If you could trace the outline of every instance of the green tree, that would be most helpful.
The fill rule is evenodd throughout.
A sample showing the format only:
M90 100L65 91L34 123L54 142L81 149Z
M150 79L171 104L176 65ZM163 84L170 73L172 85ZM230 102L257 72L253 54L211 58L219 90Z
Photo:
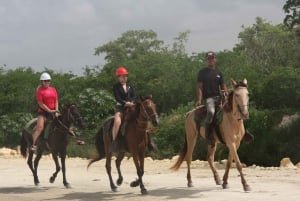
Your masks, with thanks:
M300 0L287 0L283 7L283 9L286 14L285 19L284 17L284 22L289 28L293 29L295 27L299 26L300 22Z
M34 104L35 98L35 92L38 85L32 81L37 80L39 75L35 74L31 68L20 67L14 70L2 70L0 74L0 106L1 104L0 111L0 115L8 114L16 112L32 112L36 110L36 105Z

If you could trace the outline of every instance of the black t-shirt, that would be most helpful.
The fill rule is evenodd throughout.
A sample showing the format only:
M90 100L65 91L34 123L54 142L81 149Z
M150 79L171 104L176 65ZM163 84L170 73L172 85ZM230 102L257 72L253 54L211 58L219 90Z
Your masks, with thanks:
M113 93L118 105L124 106L125 104L125 102L130 101L130 102L135 101L136 97L135 91L133 87L128 82L126 83L127 87L127 93L125 92L121 83L118 83L113 86Z
M197 81L203 83L203 98L205 99L217 96L221 95L220 94L220 88L223 83L224 85L224 81L222 73L217 69L218 68L212 69L207 67L202 69L198 72L198 76Z

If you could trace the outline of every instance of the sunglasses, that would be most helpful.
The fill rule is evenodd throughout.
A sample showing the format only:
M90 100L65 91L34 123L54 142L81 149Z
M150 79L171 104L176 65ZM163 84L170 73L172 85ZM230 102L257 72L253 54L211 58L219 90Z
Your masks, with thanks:
M217 57L212 56L208 56L207 59L208 60L212 60L216 58Z
M43 80L43 82L50 82L52 80Z

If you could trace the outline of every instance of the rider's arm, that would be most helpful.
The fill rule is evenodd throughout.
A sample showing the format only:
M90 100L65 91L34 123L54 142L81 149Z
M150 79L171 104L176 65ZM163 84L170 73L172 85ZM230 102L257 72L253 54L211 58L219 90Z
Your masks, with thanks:
M113 88L113 92L115 99L117 102L118 103L122 105L123 107L125 105L126 101L122 99L119 93L120 93L118 89L118 85L114 85Z
M228 90L224 82L221 86L221 90L224 91L225 95L228 95Z

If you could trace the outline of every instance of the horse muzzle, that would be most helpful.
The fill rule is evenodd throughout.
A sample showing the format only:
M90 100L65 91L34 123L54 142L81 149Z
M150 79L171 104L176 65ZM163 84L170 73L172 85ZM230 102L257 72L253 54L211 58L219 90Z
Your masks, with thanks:
M243 120L249 119L249 116L248 105L246 105L238 107L238 109Z
M151 119L151 121L153 125L154 126L158 126L159 124L159 119L157 114L154 114Z

